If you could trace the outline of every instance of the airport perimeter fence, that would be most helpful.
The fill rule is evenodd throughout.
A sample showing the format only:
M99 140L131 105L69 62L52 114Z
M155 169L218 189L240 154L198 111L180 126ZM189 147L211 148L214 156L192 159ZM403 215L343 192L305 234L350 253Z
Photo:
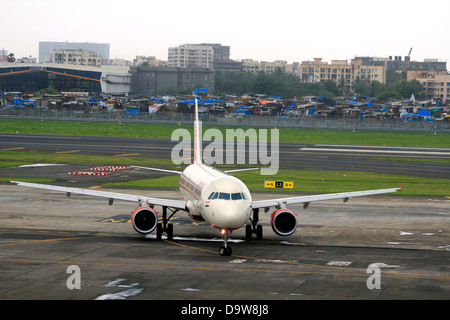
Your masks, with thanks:
M414 132L446 133L450 133L450 121L417 121L401 119L334 119L315 117L289 118L278 118L265 116L259 117L221 117L208 115L210 116L200 117L204 126L258 127L275 128L329 129L344 130L362 130L385 131ZM193 114L139 114L135 115L120 113L94 113L70 112L58 111L58 112L38 110L2 110L0 113L0 118L19 119L74 121L108 122L123 123L146 123L161 124L192 125L193 121Z

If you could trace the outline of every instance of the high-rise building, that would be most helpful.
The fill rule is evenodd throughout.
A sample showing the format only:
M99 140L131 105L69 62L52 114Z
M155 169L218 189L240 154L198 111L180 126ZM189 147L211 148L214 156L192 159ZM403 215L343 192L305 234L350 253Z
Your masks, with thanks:
M168 58L169 66L174 67L191 67L214 68L214 62L222 62L229 61L230 50L230 46L223 46L220 44L214 44L203 43L199 44L186 44L176 47L169 47L168 52Z
M104 60L110 60L110 44L106 43L75 42L53 42L39 41L39 63L53 62L54 55L54 51L59 49L62 50L85 50L94 52L100 57Z

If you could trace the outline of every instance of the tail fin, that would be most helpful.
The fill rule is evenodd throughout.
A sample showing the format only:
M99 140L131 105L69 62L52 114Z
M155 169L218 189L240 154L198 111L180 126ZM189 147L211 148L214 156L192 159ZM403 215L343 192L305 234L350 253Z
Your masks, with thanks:
M201 144L200 133L201 135L200 128L200 123L198 115L198 106L197 99L195 99L194 129L194 164L200 164L202 163L201 156Z

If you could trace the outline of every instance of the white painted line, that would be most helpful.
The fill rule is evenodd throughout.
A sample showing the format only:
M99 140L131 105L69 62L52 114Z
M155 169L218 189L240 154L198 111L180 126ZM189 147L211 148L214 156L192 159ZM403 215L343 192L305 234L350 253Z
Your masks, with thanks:
M330 261L326 264L329 266L332 266L345 267L349 266L353 263L349 261Z
M417 151L412 151L390 150L380 150L358 149L352 149L330 148L301 148L298 150L303 151L318 151L335 152L339 152L362 153L382 153L405 154L409 154L432 155L445 155L450 156L450 152L443 152Z
M39 164L35 164L23 165L19 166L20 168L33 167L38 167L55 166L65 166L65 164L47 164L37 163Z

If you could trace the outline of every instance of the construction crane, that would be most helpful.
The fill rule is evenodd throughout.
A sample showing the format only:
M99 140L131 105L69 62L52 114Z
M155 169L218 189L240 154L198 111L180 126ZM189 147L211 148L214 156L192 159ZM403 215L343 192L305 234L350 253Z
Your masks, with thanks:
M402 70L403 72L406 71L409 63L410 59L411 52L413 48L411 47L407 56L405 56L405 60Z

